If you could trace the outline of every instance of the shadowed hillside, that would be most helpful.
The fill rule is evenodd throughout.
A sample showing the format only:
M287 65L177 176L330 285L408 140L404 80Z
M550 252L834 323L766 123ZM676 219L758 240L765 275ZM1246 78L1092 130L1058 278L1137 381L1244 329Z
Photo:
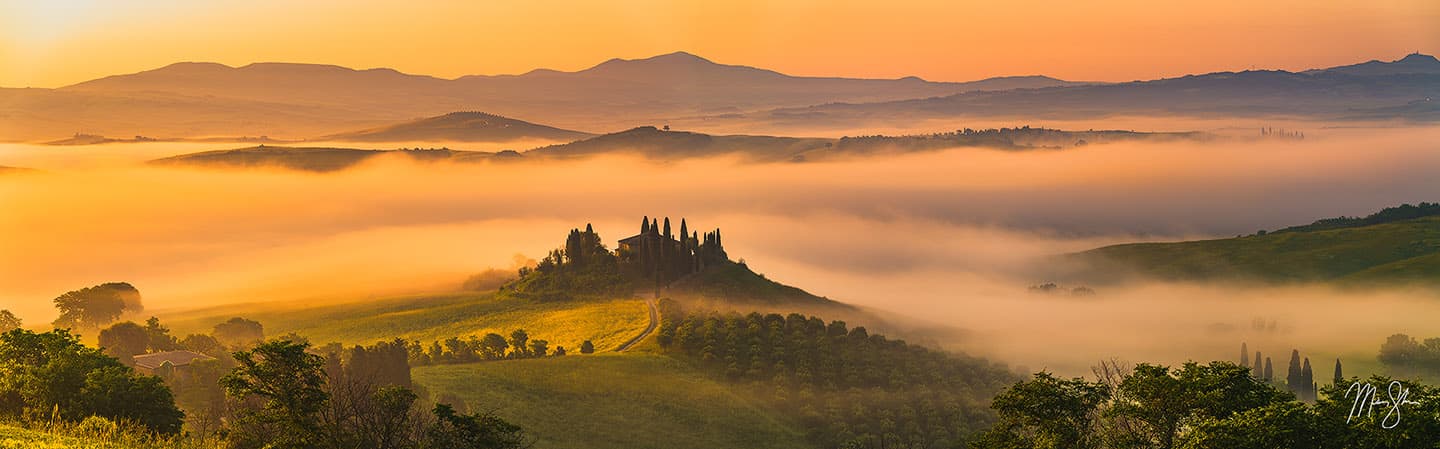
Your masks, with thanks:
M537 139L559 141L570 141L590 137L591 134L541 125L483 112L455 112L447 114L383 127L326 136L325 140L365 142L402 142L425 141L482 142L502 142Z

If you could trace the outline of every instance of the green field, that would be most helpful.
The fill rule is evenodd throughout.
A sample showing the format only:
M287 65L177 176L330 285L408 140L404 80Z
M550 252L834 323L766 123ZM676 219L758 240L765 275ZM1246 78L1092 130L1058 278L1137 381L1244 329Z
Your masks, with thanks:
M1375 225L1335 229L1274 233L1225 239L1166 243L1147 243L1115 245L1066 256L1068 262L1080 262L1084 267L1081 278L1106 280L1129 274L1168 280L1227 280L1261 282L1314 282L1333 281L1353 285L1424 283L1434 285L1440 278L1440 217L1429 217Z
M747 448L791 448L808 447L801 432L790 422L681 361L669 357L626 352L594 355L418 367L412 372L415 381L437 395L450 394L459 397L474 411L491 410L537 437L536 449Z
M9 425L0 424L0 448L7 449L23 449L74 448L85 447L76 439L22 428Z
M291 332L302 335L318 346L332 341L347 344L368 344L397 337L428 342L493 332L505 335L516 329L524 329L534 338L548 340L552 347L559 345L575 351L583 340L592 340L598 352L611 350L643 331L649 320L647 307L641 298L563 302L545 302L515 299L499 299L490 293L457 293L453 294L413 296L303 308L285 308L262 305L236 305L160 317L179 335L191 333L209 333L214 325L236 315L261 322L267 336L277 336Z

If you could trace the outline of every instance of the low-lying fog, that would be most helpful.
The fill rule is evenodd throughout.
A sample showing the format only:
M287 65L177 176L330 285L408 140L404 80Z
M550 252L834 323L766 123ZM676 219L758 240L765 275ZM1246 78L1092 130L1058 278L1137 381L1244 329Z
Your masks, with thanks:
M32 328L55 318L50 300L68 290L110 281L128 281L139 287L151 309L195 307L226 302L340 300L455 288L466 275L491 267L509 267L516 253L537 257L561 243L568 229L592 223L609 244L637 231L641 215L686 217L692 229L722 228L731 258L744 258L755 271L821 295L969 330L968 337L945 344L1017 365L1080 374L1099 358L1166 361L1236 357L1242 340L1283 364L1291 347L1322 361L1341 355L1367 364L1386 335L1397 332L1440 337L1440 296L1404 291L1338 292L1318 287L1266 288L1153 284L1097 287L1099 295L1085 298L1034 296L1025 287L1046 281L1033 274L1040 257L1120 242L1233 236L1341 215L1362 215L1396 204L1440 199L1440 129L1308 130L1304 141L1093 145L1060 151L1008 152L974 148L903 156L802 164L742 164L726 158L662 163L619 157L563 162L448 165L387 160L332 174L145 167L138 160L244 144L127 144L86 147L0 146L0 164L46 169L38 174L0 175L0 308L16 311Z

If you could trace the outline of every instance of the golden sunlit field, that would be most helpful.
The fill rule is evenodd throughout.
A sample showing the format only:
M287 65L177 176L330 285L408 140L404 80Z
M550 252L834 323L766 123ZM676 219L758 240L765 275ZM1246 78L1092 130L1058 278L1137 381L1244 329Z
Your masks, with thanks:
M96 2L85 0L0 0L0 449L713 449L1223 449L1440 448L1440 120L1440 2L1420 0L1353 2L893 2L735 1Z

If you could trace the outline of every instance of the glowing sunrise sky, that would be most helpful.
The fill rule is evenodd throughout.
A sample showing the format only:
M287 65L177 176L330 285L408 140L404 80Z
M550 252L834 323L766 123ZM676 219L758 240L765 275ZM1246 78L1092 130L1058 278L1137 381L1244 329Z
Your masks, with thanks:
M1044 74L1066 79L1118 81L1251 68L1303 69L1401 57L1410 52L1440 53L1440 0L1300 1L1215 0L1202 2L1134 1L926 1L770 0L690 1L484 0L444 1L302 1L248 0L162 1L0 0L0 87L56 87L109 75L152 69L180 61L213 61L235 66L264 61L324 63L357 68L389 67L405 72L450 78L468 74L520 73L539 67L576 71L613 57L636 58L684 50L724 63L751 65L797 75L893 78L914 75L933 80L961 81L1001 75Z

